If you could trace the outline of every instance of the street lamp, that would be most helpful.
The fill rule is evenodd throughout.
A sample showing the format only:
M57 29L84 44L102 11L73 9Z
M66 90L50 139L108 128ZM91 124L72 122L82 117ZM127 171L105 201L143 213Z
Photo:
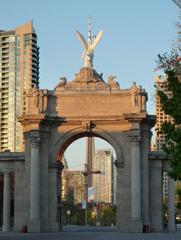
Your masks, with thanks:
M85 207L85 225L88 225L88 218L87 220L88 212L88 178L89 174L101 174L101 171L100 170L96 170L90 171L88 169L88 164L85 164L85 170L81 173L84 175L85 179L85 193L84 191L85 195L84 193Z

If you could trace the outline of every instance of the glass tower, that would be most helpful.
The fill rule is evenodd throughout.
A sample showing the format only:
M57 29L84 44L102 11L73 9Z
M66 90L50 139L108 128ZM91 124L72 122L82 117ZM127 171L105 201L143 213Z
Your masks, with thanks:
M18 120L18 116L26 112L27 106L27 100L26 96L29 88L34 84L38 87L39 83L39 48L37 45L37 36L33 27L32 21L20 27L16 27L15 30L9 31L0 30L0 151L10 150L14 152L19 151L23 151L23 134L21 126Z

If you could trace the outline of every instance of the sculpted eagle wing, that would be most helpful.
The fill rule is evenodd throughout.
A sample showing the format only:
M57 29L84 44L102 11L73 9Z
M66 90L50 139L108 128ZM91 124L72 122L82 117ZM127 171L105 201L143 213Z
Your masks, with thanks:
M86 41L82 34L78 31L76 31L76 34L82 45L85 51L86 49L87 51L88 47L87 42Z
M95 48L99 42L103 34L103 31L100 31L97 35L93 42L92 43L89 48L89 50L93 51L94 48L95 50Z

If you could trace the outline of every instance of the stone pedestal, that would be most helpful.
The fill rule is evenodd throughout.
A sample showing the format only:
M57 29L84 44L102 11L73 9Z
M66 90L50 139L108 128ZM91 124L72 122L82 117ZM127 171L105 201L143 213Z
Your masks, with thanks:
M3 200L3 222L2 231L5 232L9 232L10 230L10 226L11 228L10 223L10 176L9 172L5 172L4 175L4 183Z
M168 231L170 232L174 232L176 231L175 220L175 197L174 184L174 180L169 177L168 178Z
M141 186L140 160L140 137L138 136L131 136L131 220L129 228L130 233L131 232L142 232L143 230L141 215Z

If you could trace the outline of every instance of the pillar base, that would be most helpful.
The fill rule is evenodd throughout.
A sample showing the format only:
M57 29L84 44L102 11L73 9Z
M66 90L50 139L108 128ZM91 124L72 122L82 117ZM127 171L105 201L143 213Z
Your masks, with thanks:
M142 233L143 231L143 223L141 219L134 219L136 220L131 220L129 226L129 232L134 233Z
M4 225L2 227L2 232L10 232L10 228L11 230L10 226Z
M41 232L40 225L40 220L38 219L33 219L29 221L28 226L28 232L33 233L40 233Z
M168 223L168 228L167 226L168 232L176 232L176 228L175 223L171 224Z

